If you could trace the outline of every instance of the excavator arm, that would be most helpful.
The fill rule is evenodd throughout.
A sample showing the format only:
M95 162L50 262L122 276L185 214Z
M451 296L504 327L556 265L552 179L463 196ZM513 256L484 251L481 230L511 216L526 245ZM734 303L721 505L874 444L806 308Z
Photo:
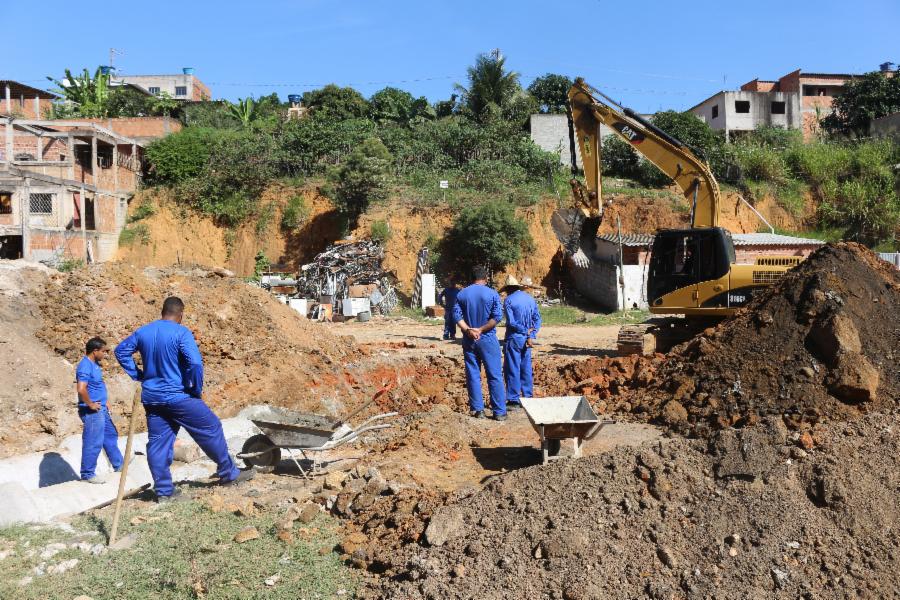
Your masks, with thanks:
M717 183L707 164L696 156L685 144L670 136L630 109L621 106L605 95L578 78L568 92L569 102L576 140L580 150L584 169L585 185L573 179L573 193L578 209L559 219L563 227L554 227L566 245L574 254L579 237L594 236L602 218L603 207L601 199L601 125L605 125L668 176L678 185L691 207L691 227L718 227L719 191Z

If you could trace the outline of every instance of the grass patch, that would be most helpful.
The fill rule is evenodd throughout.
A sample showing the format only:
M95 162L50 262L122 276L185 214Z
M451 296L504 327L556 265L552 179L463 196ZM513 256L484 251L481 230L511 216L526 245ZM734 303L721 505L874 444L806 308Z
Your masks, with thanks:
M129 246L139 243L142 245L148 245L151 240L151 235L149 227L145 223L140 223L132 226L127 226L120 231L119 242L120 245Z
M155 204L149 199L144 199L135 209L132 214L127 219L128 224L151 217L156 213L157 209Z
M631 310L623 312L616 312L607 314L587 312L572 306L558 305L547 307L540 307L543 325L580 325L597 326L616 325L640 323L650 317L650 312L639 310Z
M82 268L85 264L84 260L80 259L68 258L59 262L56 266L57 270L64 273L67 273L77 269Z
M306 204L305 198L298 194L291 197L288 201L282 212L281 225L282 229L291 230L297 228L309 218L310 210Z
M52 598L71 598L84 594L96 600L121 600L153 598L179 600L187 598L236 599L263 598L277 600L334 597L340 589L352 598L356 580L331 549L338 541L335 522L323 515L306 527L307 534L295 529L296 542L289 546L274 537L275 514L266 514L251 520L228 513L213 513L200 503L190 502L155 511L152 515L165 517L156 522L133 526L129 523L135 513L122 515L122 535L137 532L138 540L133 549L96 555L71 547L74 534L53 528L16 527L0 529L0 551L11 548L15 553L0 562L0 597L21 600ZM80 537L92 545L104 543L108 521L83 517L73 524L79 532L103 532L99 535ZM63 574L36 576L33 570L44 562L46 568L72 558L80 560L77 565ZM249 524L256 525L261 537L240 545L232 541L235 533ZM41 550L51 542L66 543L66 548L51 558L40 559ZM274 586L266 586L265 580L276 575L280 577ZM19 586L22 577L33 576L33 582Z

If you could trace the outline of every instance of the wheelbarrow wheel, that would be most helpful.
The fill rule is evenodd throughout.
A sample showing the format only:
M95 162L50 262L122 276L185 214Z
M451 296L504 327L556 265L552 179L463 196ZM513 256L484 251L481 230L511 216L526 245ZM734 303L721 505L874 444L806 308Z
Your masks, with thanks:
M252 454L256 456L244 456L243 460L249 466L261 469L272 469L281 461L281 450L265 435L259 434L251 437L244 443L241 454L243 455Z

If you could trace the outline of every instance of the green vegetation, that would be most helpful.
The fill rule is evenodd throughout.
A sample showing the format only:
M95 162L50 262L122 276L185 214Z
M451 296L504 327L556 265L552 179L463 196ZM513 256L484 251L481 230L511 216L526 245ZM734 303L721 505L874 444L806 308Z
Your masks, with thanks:
M543 325L581 325L598 326L643 323L650 315L649 311L633 310L606 314L587 312L572 306L562 305L540 307Z
M157 207L151 200L145 198L135 209L127 219L128 224L132 223L151 217L156 213Z
M289 199L282 212L281 225L282 229L291 230L297 228L305 222L309 217L310 210L307 206L304 197L298 194L293 196Z
M563 75L549 73L541 77L536 78L528 88L528 92L532 95L538 104L541 113L565 113L568 105L568 91L571 87L573 82L570 78Z
M77 259L67 258L59 262L56 266L57 270L64 273L70 272L77 269L82 268L85 264L83 259Z
M368 207L371 202L386 199L388 191L388 175L392 157L382 141L377 138L368 138L349 154L342 164L331 169L328 174L328 185L324 190L326 195L330 196L341 211L348 217L351 227L355 227L358 218Z
M259 280L262 274L269 271L271 264L268 258L263 251L259 251L255 256L254 275L252 279Z
M841 94L834 99L833 105L835 112L821 120L822 127L832 135L860 137L869 135L870 121L900 111L900 79L894 72L891 77L882 72L871 72L848 82Z
M496 200L464 208L455 220L451 228L443 239L440 254L443 264L438 267L444 273L469 274L474 266L486 266L491 272L501 270L508 265L517 261L532 247L533 241L524 222L516 217L514 208L510 203L500 200Z
M142 223L134 225L126 225L121 231L119 235L119 244L123 246L131 246L137 243L144 245L148 245L151 240L151 233L148 225Z
M391 231L390 224L384 220L376 220L370 226L370 238L376 241L383 243L389 240L391 236Z
M53 527L22 526L0 529L0 549L12 549L15 553L0 562L0 597L24 600L51 598L72 598L83 594L99 600L114 598L124 600L152 598L179 600L184 598L261 599L330 598L342 593L352 598L356 580L332 550L338 540L335 523L322 516L309 525L309 535L297 535L294 543L289 546L275 538L275 515L266 513L250 522L229 512L214 513L195 501L171 506L151 514L150 521L130 526L134 514L125 513L120 523L120 536L137 533L137 542L132 549L95 555L69 546L49 559L40 559L41 550L51 543L73 544L76 535ZM74 523L80 538L90 545L104 545L109 522L83 517ZM45 567L76 558L79 564L62 574L35 576L33 569L43 562ZM260 531L260 538L241 544L232 541L233 535L250 523ZM19 580L33 576L31 583L19 586Z

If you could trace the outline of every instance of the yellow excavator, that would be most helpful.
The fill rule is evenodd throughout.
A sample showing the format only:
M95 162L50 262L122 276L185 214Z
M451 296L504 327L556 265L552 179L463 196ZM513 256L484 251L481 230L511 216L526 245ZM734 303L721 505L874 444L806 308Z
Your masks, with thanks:
M558 211L553 218L553 229L579 266L589 266L588 254L594 249L597 231L603 216L601 193L601 124L606 126L675 182L691 206L689 228L657 230L652 245L647 284L647 296L651 314L684 315L684 319L662 319L656 323L621 327L617 346L620 354L647 354L668 348L687 339L713 322L731 315L750 301L755 292L772 284L800 261L800 257L759 257L755 264L737 264L731 232L719 226L720 194L718 185L707 163L699 158L683 143L669 135L635 112L620 105L579 77L568 92L574 136L581 151L585 184L573 178L574 208Z

